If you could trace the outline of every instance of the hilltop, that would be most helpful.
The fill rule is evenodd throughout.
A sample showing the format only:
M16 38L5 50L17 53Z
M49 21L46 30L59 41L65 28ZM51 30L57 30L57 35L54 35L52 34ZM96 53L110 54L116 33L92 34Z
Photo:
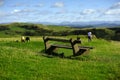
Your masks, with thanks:
M48 35L53 36L60 36L75 35L87 35L87 32L90 31L98 38L102 38L110 40L120 40L120 27L115 27L105 28L107 27L99 28L80 28L76 27L78 28L67 26L50 25L37 24L29 23L11 23L9 24L1 24L0 27L0 37L4 37L19 36L41 36L45 35L50 36ZM90 27L89 25L88 27Z
M63 32L68 30L68 32L74 29L66 26L62 26L50 25L37 24L29 23L11 23L9 24L2 24L0 25L0 29L1 33L0 31L1 35L0 36L14 36L12 35L17 36L22 36L20 35L30 36L34 36L49 35L57 35L60 33L58 32Z

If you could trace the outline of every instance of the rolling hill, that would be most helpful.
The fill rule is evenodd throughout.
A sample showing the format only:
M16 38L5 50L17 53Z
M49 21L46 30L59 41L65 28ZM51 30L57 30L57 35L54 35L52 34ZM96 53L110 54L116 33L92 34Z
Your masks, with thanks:
M52 36L60 36L75 35L87 35L87 32L91 31L97 38L102 38L110 40L120 40L120 27L113 27L105 28L107 27L102 28L104 27L100 28L94 28L92 27L91 29L91 26L89 26L86 28L72 27L66 26L50 25L37 24L29 23L11 23L9 24L0 24L0 37L4 37L19 36L45 36L43 35Z

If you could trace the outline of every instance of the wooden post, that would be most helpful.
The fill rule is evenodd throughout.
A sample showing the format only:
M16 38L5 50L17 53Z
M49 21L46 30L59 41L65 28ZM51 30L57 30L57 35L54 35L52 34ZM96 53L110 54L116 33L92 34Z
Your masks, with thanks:
M77 45L74 39L73 41L72 37L70 40L72 46L73 52L74 57L79 51L78 43Z
M45 51L46 53L47 49L49 49L50 46L48 42L48 38L45 36L43 38L45 47Z
M45 52L49 54L53 54L51 53L57 48L55 47L50 45L49 42L50 39L46 36L43 37L45 48Z

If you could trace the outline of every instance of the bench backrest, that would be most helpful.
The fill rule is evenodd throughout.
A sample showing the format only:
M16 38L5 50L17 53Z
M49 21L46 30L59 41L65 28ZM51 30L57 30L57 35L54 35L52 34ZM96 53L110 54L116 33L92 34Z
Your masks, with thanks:
M63 39L59 38L60 39L56 38L48 37L44 36L43 39L45 40L56 41L65 42L69 42L71 41L67 39Z

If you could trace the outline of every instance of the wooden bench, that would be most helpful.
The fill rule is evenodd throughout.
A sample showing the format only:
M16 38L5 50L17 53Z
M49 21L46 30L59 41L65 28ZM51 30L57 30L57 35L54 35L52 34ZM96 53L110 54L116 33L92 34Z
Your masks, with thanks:
M72 38L68 39L55 38L51 37L44 36L43 39L45 47L45 52L48 53L53 53L56 48L60 48L71 49L73 50L73 55L75 56L80 55L87 52L91 49L93 48L91 47L78 46L78 43L81 43L81 40L73 40ZM54 41L66 43L69 43L71 45L65 45L61 43L62 44L50 44L49 41Z

